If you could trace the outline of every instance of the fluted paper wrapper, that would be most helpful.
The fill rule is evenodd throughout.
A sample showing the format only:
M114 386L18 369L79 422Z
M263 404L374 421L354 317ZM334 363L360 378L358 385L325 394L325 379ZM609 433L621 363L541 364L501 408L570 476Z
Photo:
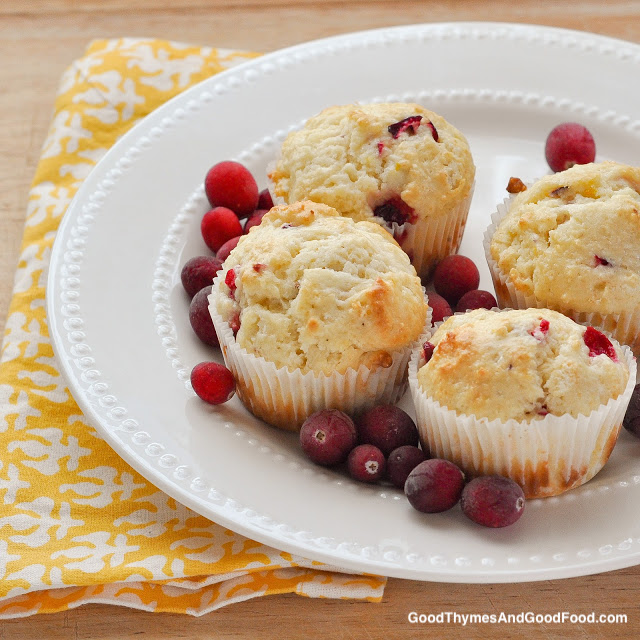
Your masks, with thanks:
M491 223L485 231L483 242L486 257L494 285L497 301L501 308L507 307L519 309L536 308L546 308L555 310L569 317L580 324L592 326L606 332L619 342L630 346L635 356L640 356L640 309L632 309L627 312L615 314L609 314L581 311L562 305L539 299L534 295L517 289L507 273L501 270L491 254L491 241L496 229L507 214L512 200L515 196L511 196L498 206L491 218Z
M430 276L438 262L450 254L457 253L461 243L467 219L475 185L473 185L467 197L463 200L446 215L436 215L418 219L416 223L402 225L403 232L394 234L400 245L409 256L419 276L424 279Z
M478 418L472 415L459 414L431 399L418 383L417 372L424 362L420 348L414 351L409 366L409 383L416 410L416 420L423 448L433 457L444 458L457 464L469 478L482 475L498 474L511 478L522 487L527 499L554 496L581 485L591 479L606 463L615 445L636 380L636 362L630 348L622 346L624 361L629 369L629 379L623 393L587 415L571 416L557 416L550 414L539 420L525 421Z
M218 338L226 366L231 370L236 381L237 393L244 405L255 415L271 425L290 431L297 431L308 416L323 409L339 409L351 415L375 404L396 404L407 390L407 367L413 348L417 346L417 342L392 353L392 362L389 367L372 369L365 366L348 370L343 374L336 372L328 375L276 367L274 363L250 353L238 345L230 327L217 311L216 296L223 295L219 291L220 277L216 277L209 299L209 309ZM431 308L428 309L427 326L431 326Z

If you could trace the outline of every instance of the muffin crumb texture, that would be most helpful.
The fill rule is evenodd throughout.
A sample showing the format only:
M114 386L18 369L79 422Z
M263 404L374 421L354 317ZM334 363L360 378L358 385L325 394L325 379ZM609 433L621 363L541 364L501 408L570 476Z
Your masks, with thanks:
M310 202L274 207L238 244L224 263L219 295L212 297L210 303L216 302L218 312L230 325L239 324L236 340L242 348L281 367L330 374L365 365L370 368L390 366L393 352L405 348L418 338L425 324L427 307L421 283L409 259L387 231L372 222L358 222L342 217L333 208Z
M344 215L359 220L373 219L381 224L402 223L447 214L470 194L475 174L475 169L467 141L458 130L439 115L413 103L385 103L381 104L333 106L307 121L302 130L290 133L283 145L281 155L274 170L270 175L276 195L288 202L307 199L334 207Z
M481 418L524 421L538 420L549 414L576 416L589 413L624 392L630 374L620 348L599 331L578 324L559 313L544 309L497 311L478 310L453 316L443 323L429 340L435 347L432 358L418 370L418 385L428 396L442 405L459 413Z
M517 290L534 296L548 307L606 314L622 313L640 306L640 169L613 162L577 165L565 171L544 177L513 199L508 212L497 228L491 241L490 252L501 272L506 274Z

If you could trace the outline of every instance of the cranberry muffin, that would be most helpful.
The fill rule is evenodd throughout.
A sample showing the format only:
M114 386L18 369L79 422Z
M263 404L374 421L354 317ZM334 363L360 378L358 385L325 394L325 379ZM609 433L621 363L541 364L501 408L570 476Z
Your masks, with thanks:
M498 474L510 477L523 487L526 497L539 497L555 495L585 483L602 468L614 447L635 382L635 361L629 349L621 346L593 327L586 327L555 311L544 309L498 311L478 310L453 316L437 328L423 353L414 355L410 369L410 379L423 446L434 456L447 458L460 465L468 476Z
M275 196L288 203L304 199L326 204L355 220L372 220L388 228L409 255L420 276L426 276L440 259L458 250L466 221L474 183L475 169L468 143L461 132L437 114L413 103L383 103L379 104L355 104L330 107L308 121L301 130L293 132L284 141L279 159L270 175Z
M603 162L575 166L565 171L544 177L499 207L485 235L485 250L500 305L519 308L542 307L555 309L582 323L590 324L611 333L618 341L630 345L637 356L640 349L640 169L614 162Z
M216 280L210 298L210 310L227 364L237 378L239 396L251 411L271 424L295 431L309 414L327 407L352 412L379 401L395 402L404 390L411 346L421 333L427 321L427 305L421 283L408 258L389 233L376 224L344 218L328 206L307 201L275 207L232 250Z

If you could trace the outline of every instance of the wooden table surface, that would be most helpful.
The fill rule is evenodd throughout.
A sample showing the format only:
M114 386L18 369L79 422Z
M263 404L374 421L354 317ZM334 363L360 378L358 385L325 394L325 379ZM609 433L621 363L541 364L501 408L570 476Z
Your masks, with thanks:
M28 190L48 127L58 80L65 67L82 53L87 42L95 37L152 36L215 46L266 51L320 37L369 28L426 22L474 20L532 23L577 29L613 36L640 43L640 2L625 0L583 0L568 4L545 0L414 0L407 1L363 0L340 1L302 0L1 0L0 5L0 251L0 325L4 326L21 236ZM604 638L614 634L621 640L636 638L640 631L640 566L589 577L521 584L465 585L389 580L382 604L310 599L292 595L261 598L231 606L197 619L182 615L152 614L108 606L87 606L62 614L35 616L28 619L0 622L0 640L43 638L51 639L208 638L355 638ZM425 612L488 613L551 612L627 614L628 624L615 625L555 624L499 625L408 624L410 611Z

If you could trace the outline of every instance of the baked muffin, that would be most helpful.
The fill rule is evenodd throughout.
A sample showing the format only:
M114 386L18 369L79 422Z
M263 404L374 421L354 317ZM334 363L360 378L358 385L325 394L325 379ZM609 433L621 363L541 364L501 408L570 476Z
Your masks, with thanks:
M371 219L389 229L410 257L419 275L425 277L440 259L458 250L471 201L475 170L469 146L464 136L441 116L413 103L384 103L330 107L308 121L301 130L290 133L283 144L281 154L270 176L275 196L288 203L305 199L326 204L357 221Z
M485 235L485 249L500 306L523 308L544 307L555 309L582 323L593 325L611 333L618 341L631 346L637 356L640 351L640 169L613 162L577 165L565 171L544 177L500 207Z
M498 474L510 477L518 483L529 498L555 495L585 483L602 468L614 447L635 382L636 366L631 352L592 327L586 327L555 311L544 309L498 311L478 310L453 316L440 325L430 339L424 354L414 354L410 368L410 381L417 412L417 422L423 445L434 456L447 458L459 465L469 476Z
M327 205L299 201L291 205L276 206L238 244L226 260L210 295L210 310L226 362L236 377L239 397L252 412L271 424L290 430L298 429L308 415L323 408L336 408L351 412L377 402L395 402L406 388L406 370L412 344L419 337L427 321L427 305L421 283L408 258L388 232L375 223L344 218Z

